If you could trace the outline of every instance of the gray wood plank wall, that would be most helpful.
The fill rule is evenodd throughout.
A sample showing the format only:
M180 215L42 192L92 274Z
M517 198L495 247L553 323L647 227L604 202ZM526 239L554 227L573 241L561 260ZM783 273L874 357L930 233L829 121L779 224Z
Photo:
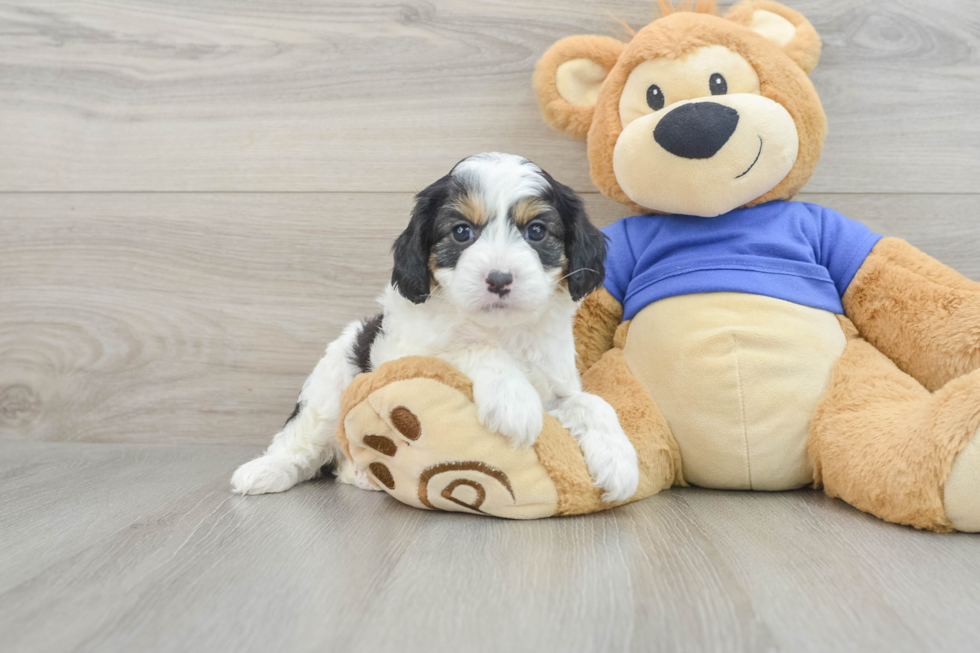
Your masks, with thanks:
M282 423L306 374L343 323L368 314L390 268L389 244L406 220L413 194L466 155L492 148L526 155L584 194L594 219L603 226L626 213L598 194L589 180L583 144L548 130L538 115L530 86L532 64L554 40L574 33L624 34L610 13L637 27L653 17L652 2L628 0L550 2L542 0L376 2L329 0L314 3L144 0L115 1L0 1L0 438L90 442L150 442L260 445ZM832 126L821 165L801 199L822 202L891 235L903 236L975 279L980 279L980 119L980 11L973 0L853 2L849 0L793 0L825 37L824 56L814 76Z

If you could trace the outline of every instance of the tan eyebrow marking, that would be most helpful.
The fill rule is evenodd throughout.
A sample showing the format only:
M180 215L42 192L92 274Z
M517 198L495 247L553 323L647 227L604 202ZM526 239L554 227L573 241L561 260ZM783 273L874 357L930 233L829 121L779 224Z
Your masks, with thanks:
M515 203L511 209L511 216L515 223L522 226L528 223L537 217L549 208L548 204L539 198L530 197L522 199Z
M484 225L487 221L487 211L478 197L470 191L455 198L453 202L453 208L455 209L474 225Z

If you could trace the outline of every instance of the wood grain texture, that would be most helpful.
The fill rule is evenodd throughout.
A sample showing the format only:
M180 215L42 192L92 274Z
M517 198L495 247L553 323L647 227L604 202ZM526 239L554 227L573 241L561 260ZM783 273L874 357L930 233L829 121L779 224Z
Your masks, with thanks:
M525 155L582 190L592 190L582 144L550 132L538 115L529 82L533 65L552 42L577 33L626 34L609 13L639 28L652 18L651 2L643 0L565 0L558 11L550 0L409 0L393 3L370 0L324 0L315 3L164 0L3 0L0 10L0 190L273 191L418 191L456 160L479 151L500 150ZM980 10L975 0L789 1L815 24L825 41L823 61L813 76L832 125L825 156L809 188L810 192L976 192L980 171Z
M973 536L928 534L880 522L815 492L747 493L677 489L601 515L521 522L414 510L384 496L321 480L304 484L285 494L244 498L228 494L227 473L252 452L246 448L53 443L0 442L0 631L5 651L39 653L70 651L295 651L299 652L530 651L973 651L980 632L974 613L980 596L980 565Z
M0 0L0 648L5 652L366 651L975 651L979 637L980 567L974 535L937 536L889 525L814 492L758 494L676 489L605 514L525 523L416 511L383 496L320 480L273 497L231 497L227 482L234 467L258 453L288 414L304 377L345 322L369 314L390 270L389 244L406 222L412 195L469 153L497 149L526 155L581 192L596 223L605 226L627 212L593 191L582 145L546 129L529 88L532 65L554 40L576 33L624 34L610 13L637 27L650 20L652 1L427 0L251 0ZM904 237L972 278L980 281L980 6L973 0L785 0L810 18L825 39L822 63L814 75L832 126L822 162L802 199L828 205L886 234Z
M264 444L289 414L303 380L344 324L374 312L374 298L390 276L389 244L406 223L412 200L409 194L190 194L0 194L0 438L70 441ZM979 280L980 195L900 196L811 195L800 197L833 207L883 233L904 237L972 278ZM597 224L604 225L624 215L624 208L598 195L587 195L587 206Z

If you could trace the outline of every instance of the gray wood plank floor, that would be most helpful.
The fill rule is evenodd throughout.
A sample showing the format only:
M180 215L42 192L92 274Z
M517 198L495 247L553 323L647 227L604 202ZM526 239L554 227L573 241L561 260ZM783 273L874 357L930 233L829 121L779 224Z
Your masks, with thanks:
M980 625L975 618L980 592L980 558L973 535L937 536L883 523L812 491L772 494L678 489L602 515L532 522L514 522L414 510L384 496L321 480L302 485L287 494L244 498L227 494L227 472L255 452L241 447L35 443L0 442L0 627L5 651L314 651L634 651L657 650L764 651L976 651Z
M610 13L638 28L652 17L652 1L448 0L250 0L0 0L0 650L21 653L76 651L826 651L976 651L980 637L980 542L972 535L937 536L888 525L814 492L756 494L677 490L601 515L524 524L416 511L379 495L320 480L275 497L233 498L226 487L233 467L256 454L286 417L304 377L345 322L369 314L390 269L388 248L407 218L412 195L464 156L488 149L527 155L580 192L600 226L626 214L597 194L588 177L583 144L549 131L539 117L529 83L533 63L555 39L578 33L624 34ZM975 0L785 0L810 18L825 39L823 58L813 77L831 122L824 158L801 199L833 207L883 233L902 237L980 281L980 7Z

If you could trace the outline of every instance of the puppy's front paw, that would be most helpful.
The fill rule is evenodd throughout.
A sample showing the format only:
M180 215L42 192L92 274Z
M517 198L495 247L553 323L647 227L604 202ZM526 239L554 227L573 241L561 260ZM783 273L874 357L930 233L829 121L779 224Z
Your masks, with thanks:
M352 485L360 489L372 491L381 491L381 489L370 477L365 471L356 469L353 463L342 454L336 463L335 473L335 477L338 482Z
M298 472L294 464L277 457L266 455L241 465L234 473L231 480L232 492L238 494L251 495L282 492L291 488L299 481Z
M516 383L514 380L500 379L482 386L474 385L474 399L478 406L478 418L483 425L510 438L515 447L528 448L534 444L543 427L543 407L540 397L534 387L525 381Z
M610 405L599 397L586 393L582 393L564 402L554 414L578 441L591 477L596 486L605 490L601 500L608 503L628 500L636 493L639 480L638 458L635 449L619 423L617 415Z
M622 430L618 429L619 433L610 432L598 438L585 440L588 444L582 447L587 466L596 485L605 491L601 500L607 503L624 501L636 494L639 478L637 455L634 448Z

